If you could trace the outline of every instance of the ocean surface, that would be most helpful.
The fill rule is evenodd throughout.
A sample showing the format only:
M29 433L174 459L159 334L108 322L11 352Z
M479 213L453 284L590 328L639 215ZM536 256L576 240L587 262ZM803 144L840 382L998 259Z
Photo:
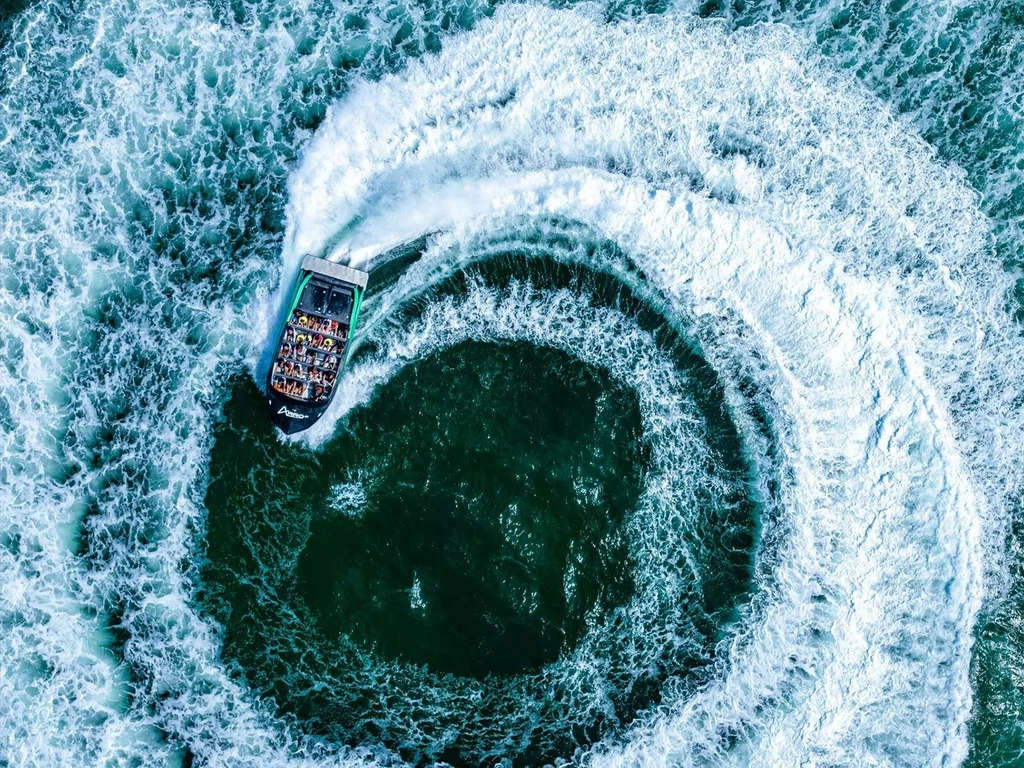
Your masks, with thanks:
M928 766L1015 767L1024 764L1024 2L792 2L552 3L333 1L14 0L0 12L0 767L601 766ZM301 256L310 253L370 271L370 285L344 379L326 416L309 431L286 438L271 425L260 390Z

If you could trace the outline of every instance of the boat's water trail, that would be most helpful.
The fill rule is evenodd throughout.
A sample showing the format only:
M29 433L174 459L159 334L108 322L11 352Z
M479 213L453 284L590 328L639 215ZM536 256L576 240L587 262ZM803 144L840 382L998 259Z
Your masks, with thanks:
M353 259L422 228L413 211L449 231L423 259L449 259L453 268L473 263L474 242L556 220L573 220L622 249L666 303L665 312L712 340L702 346L715 365L741 370L769 392L786 471L782 508L783 542L764 572L758 611L739 631L715 680L698 693L666 704L660 717L599 759L697 764L736 759L761 764L908 762L965 757L972 629L982 599L985 547L995 548L1011 504L1004 482L1019 483L1019 457L995 447L1016 444L1022 423L1002 406L1017 388L1019 341L1003 315L1010 282L992 255L993 235L968 184L849 79L805 61L803 44L785 31L760 28L730 33L677 16L607 28L582 15L526 9L509 12L402 76L359 87L332 112L306 151L293 185L286 252L331 252ZM398 365L415 351L377 351L363 366ZM441 334L464 323L456 314L430 326Z
M635 391L655 459L632 543L650 551L648 604L678 598L635 654L641 667L672 637L702 659L699 674L670 676L651 707L624 717L564 757L601 765L958 765L967 758L973 695L989 673L971 679L978 617L1007 593L1015 556L1007 542L1024 488L1024 361L1012 269L1021 259L1020 11L1010 2L989 6L893 4L878 13L834 3L788 9L708 3L646 18L625 4L556 10L530 5L492 10L489 5L189 2L33 4L8 26L0 98L0 672L0 765L334 765L401 761L390 747L323 736L253 692L236 660L221 657L224 628L199 603L208 463L230 376L254 370L272 328L274 300L303 252L375 267L375 252L434 231L417 264L370 299L350 371L329 416L291 449L322 445L403 368L466 341L528 343L566 351ZM750 473L761 526L749 595L718 627L710 651L683 631L694 607L678 597L713 576L717 545L698 536L709 499L732 498L735 476L719 468L697 380L680 370L652 330L585 282L551 286L529 269L505 281L473 277L511 254L610 280L655 315L711 370ZM348 484L334 494L343 514L357 515L364 491ZM651 574L687 574L693 577L669 595ZM584 648L576 680L605 681ZM421 745L455 737L416 733Z

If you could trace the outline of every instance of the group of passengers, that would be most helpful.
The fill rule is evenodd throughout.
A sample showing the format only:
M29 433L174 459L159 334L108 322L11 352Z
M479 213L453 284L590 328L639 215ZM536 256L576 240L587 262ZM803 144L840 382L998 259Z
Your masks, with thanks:
M313 383L322 385L328 387L332 387L336 377L336 374L323 371L316 368L310 368L308 372L308 380Z
M336 379L340 356L344 350L348 327L336 321L295 310L285 331L284 340L274 367L272 386L278 392L299 399L319 402L328 399Z
M310 387L312 387L312 401L319 402L329 398L336 376L333 374L311 369L308 381L299 381L284 377L292 375L286 367L281 367L281 360L279 366L275 369L275 373L281 373L285 375L275 375L272 380L272 385L275 390L283 394L302 400L308 399L310 395ZM302 366L293 366L298 369ZM285 366L291 365L285 362Z
M275 368L275 372L296 379L306 380L307 376L307 370L304 366L279 356Z
M280 374L284 376L327 386L332 386L336 378L336 373L321 370L312 366L305 366L283 357L278 357L275 367L275 374Z
M301 382L287 379L281 376L274 376L272 385L275 390L289 396L300 399L306 399L307 395L307 385Z
M331 320L311 314L304 313L299 310L295 310L289 323L316 332L340 337L345 332L344 327L337 320Z
M305 333L298 331L294 328L289 326L286 330L285 335L285 341L298 345L307 346L319 351L339 353L345 345L328 336L318 333Z
M319 367L331 371L336 370L338 358L332 354L319 352L312 348L299 344L290 344L286 342L281 346L281 356L302 363Z

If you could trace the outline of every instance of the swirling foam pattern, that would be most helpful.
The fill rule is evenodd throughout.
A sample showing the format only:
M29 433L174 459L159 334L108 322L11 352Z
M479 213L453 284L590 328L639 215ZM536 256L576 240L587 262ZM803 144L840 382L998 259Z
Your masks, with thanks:
M447 230L445 248L547 216L582 222L629 253L678 314L715 332L711 358L737 361L770 392L788 476L783 494L785 541L766 581L759 613L739 635L718 678L600 760L701 762L717 756L734 739L756 741L752 764L927 762L939 755L964 757L971 636L982 593L984 529L1006 513L1000 485L1018 472L1017 458L994 447L1016 445L1020 420L1006 414L998 381L1016 388L1015 340L997 328L1008 286L998 270L983 267L990 237L973 195L954 172L930 161L930 152L850 82L798 61L800 47L787 33L760 29L732 33L673 18L608 28L582 17L532 9L506 14L482 33L453 42L442 56L384 83L359 87L327 117L293 181L288 252L366 251L361 237L424 227L417 213ZM983 423L994 441L969 437ZM338 230L359 223L336 244Z
M1006 587L1009 530L1022 490L1024 346L1012 316L1013 279L999 259L1013 251L1013 223L976 190L851 74L836 71L787 26L731 26L679 12L607 22L615 9L508 7L398 72L355 83L316 126L350 66L378 76L404 54L437 48L440 32L476 10L351 9L345 15L315 4L273 13L260 6L28 9L10 31L5 77L2 322L0 516L0 760L13 765L342 765L395 757L371 744L345 746L309 735L254 694L220 656L221 628L197 606L206 464L227 378L243 355L254 371L272 327L269 270L283 262L284 286L303 252L375 268L374 253L427 231L436 233L416 265L370 300L350 372L328 417L297 443L320 445L406 365L466 340L519 341L558 347L632 385L663 465L646 497L696 513L699 483L677 472L686 459L707 465L701 420L642 326L572 290L472 284L460 298L439 298L431 288L499 253L528 252L608 276L654 306L716 373L753 474L765 488L753 594L719 638L699 685L667 688L658 705L574 757L593 765L956 765L968 759L972 653L979 614ZM282 171L297 156L285 208Z

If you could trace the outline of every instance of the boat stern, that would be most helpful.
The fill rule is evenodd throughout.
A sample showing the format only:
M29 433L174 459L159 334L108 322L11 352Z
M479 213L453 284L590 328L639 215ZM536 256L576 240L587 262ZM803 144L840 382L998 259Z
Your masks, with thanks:
M273 423L286 434L290 435L307 429L315 423L326 409L324 407L312 408L288 401L278 396L271 390L266 397L268 407Z

